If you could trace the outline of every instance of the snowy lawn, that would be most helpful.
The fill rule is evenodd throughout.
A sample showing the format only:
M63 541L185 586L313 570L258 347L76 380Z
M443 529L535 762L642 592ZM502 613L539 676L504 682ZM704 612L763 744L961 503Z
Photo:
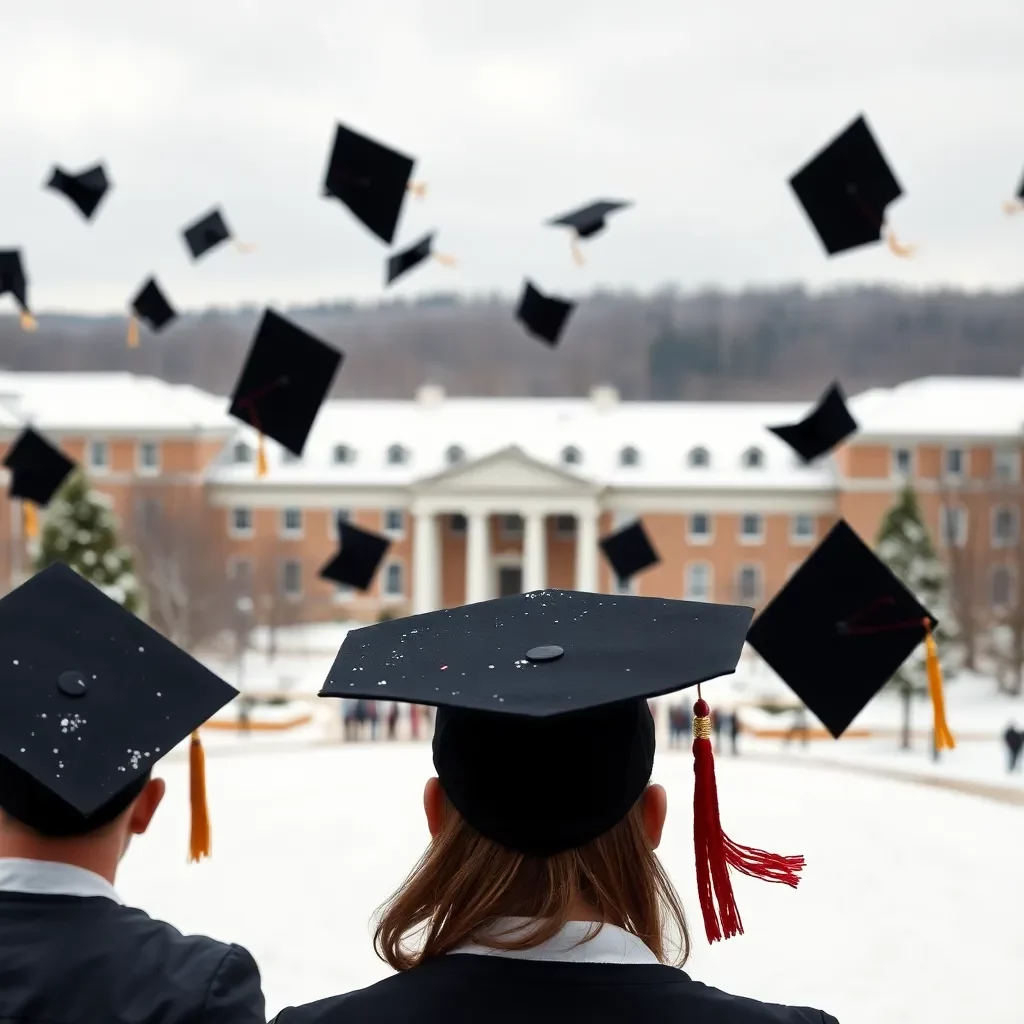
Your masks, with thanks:
M709 948L702 934L693 881L691 826L692 767L688 755L668 751L659 757L655 776L669 787L671 813L662 853L690 911L696 949L688 968L694 976L745 995L822 1006L844 1022L958 1024L966 1020L1020 1024L1019 978L1024 949L1017 913L1024 902L1024 811L971 797L805 766L719 759L722 817L733 839L808 858L804 884L796 891L742 879L736 885L747 935ZM176 759L162 767L170 792L151 834L135 842L118 883L124 897L181 928L247 944L261 963L270 1010L367 984L389 973L371 951L369 921L375 907L399 883L427 841L420 805L422 783L431 769L428 744L356 744L296 752L254 747L248 756L220 750L208 764L215 858L199 866L187 866L187 790L184 761Z

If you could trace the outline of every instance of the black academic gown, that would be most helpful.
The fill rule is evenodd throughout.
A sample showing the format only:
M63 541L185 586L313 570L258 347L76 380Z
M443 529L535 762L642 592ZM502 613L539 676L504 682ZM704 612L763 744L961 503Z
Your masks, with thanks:
M271 1024L466 1024L568 1024L574 1020L594 1024L816 1024L838 1024L835 1018L815 1009L770 1004L732 995L694 981L680 969L654 964L611 964L526 960L458 953L442 956L361 990L282 1011Z
M257 965L246 949L201 936L184 936L168 924L151 918L145 913L99 896L42 895L0 891L0 1024L266 1024L265 1007Z

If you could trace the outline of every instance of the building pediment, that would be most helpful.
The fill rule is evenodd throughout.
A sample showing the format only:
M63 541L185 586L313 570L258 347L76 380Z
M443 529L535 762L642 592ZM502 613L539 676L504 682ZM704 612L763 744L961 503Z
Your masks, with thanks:
M533 458L517 446L510 446L477 460L454 466L439 474L420 479L413 484L413 492L419 495L535 495L580 496L595 495L600 488L594 482L563 469Z

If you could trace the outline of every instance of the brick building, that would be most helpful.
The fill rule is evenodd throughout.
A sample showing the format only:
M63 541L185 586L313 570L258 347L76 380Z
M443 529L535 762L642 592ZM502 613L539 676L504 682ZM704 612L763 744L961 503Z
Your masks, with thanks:
M135 545L154 608L173 592L211 625L238 592L253 595L250 616L279 623L340 618L367 620L548 586L609 590L616 586L597 548L598 537L640 515L663 561L630 583L632 593L761 604L776 591L839 515L870 541L904 479L914 481L933 535L954 564L963 598L979 609L1004 607L1015 600L1020 554L1021 446L1024 435L1024 380L1009 378L925 378L857 395L850 404L861 431L831 457L807 468L765 427L797 420L808 410L804 403L658 403L621 401L614 389L599 386L585 399L456 399L427 384L410 401L348 400L325 404L300 460L269 443L270 474L255 478L255 435L226 416L227 402L191 387L123 374L0 374L0 448L6 448L23 423L32 423L83 465L95 486L109 494L126 538ZM316 575L334 548L337 516L391 536L394 542L370 594L339 591ZM8 586L21 578L25 547L16 506L0 502L0 580Z

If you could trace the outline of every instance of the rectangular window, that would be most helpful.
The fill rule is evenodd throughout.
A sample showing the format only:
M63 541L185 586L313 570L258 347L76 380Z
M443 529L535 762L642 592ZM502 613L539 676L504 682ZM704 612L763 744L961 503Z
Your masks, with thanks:
M1004 609L1015 605L1015 575L1012 569L1006 566L997 566L991 571L990 584L990 604L997 609Z
M1020 452L1016 449L996 449L994 453L993 466L994 478L1000 482L1018 482L1020 477Z
M966 543L968 526L966 509L958 506L942 506L940 510L940 533L943 543L947 546L961 547Z
M756 543L762 543L764 539L764 528L763 517L759 514L745 514L741 516L740 525L740 537L741 543L751 544Z
M744 565L739 568L737 576L737 589L739 601L754 603L760 601L762 594L762 579L760 566L752 565Z
M577 526L575 517L571 515L557 515L555 518L555 535L558 540L566 540L574 538L576 535Z
M156 498L141 498L136 501L135 513L137 526L144 532L151 532L157 528L161 520L162 508L160 500Z
M451 534L457 536L462 536L466 534L467 530L467 520L465 515L456 513L448 516L448 529Z
M233 557L228 560L227 572L229 580L240 590L250 590L252 581L252 563L250 559L243 557Z
M281 519L281 530L282 536L289 538L301 537L303 530L303 514L300 508L292 507L282 508Z
M252 509L248 507L235 507L229 510L229 533L235 537L251 537L253 533L253 516Z
M707 513L692 513L688 519L687 541L692 544L709 544L712 540L712 516Z
M301 563L294 559L289 559L282 562L282 592L286 598L294 600L302 596L302 570Z
M707 602L713 600L712 577L712 568L710 564L702 562L694 562L688 564L685 569L684 596L686 600Z
M338 525L339 521L347 523L351 522L352 517L351 510L347 508L336 508L327 517L329 539L337 540L339 535Z
M947 478L958 479L963 477L966 472L966 454L964 450L960 448L947 448L944 454L944 474Z
M105 472L110 469L110 462L109 443L103 440L93 440L89 442L88 451L88 466L91 471L99 473Z
M386 565L383 574L383 593L386 598L399 598L404 597L405 591L404 573L402 563L392 562Z
M992 516L992 547L997 548L1004 548L1016 546L1019 538L1019 517L1017 508L1008 506L1001 506L993 509Z
M160 472L159 447L156 442L147 441L137 443L137 468L140 473L153 474Z
M816 536L816 528L815 517L809 514L797 514L791 517L790 526L790 539L792 544L807 544L813 542Z
M389 535L394 538L403 536L405 531L405 517L404 510L399 508L390 508L384 510L384 531Z
M301 462L301 455L297 455L287 448L282 448L282 464L297 464Z
M895 448L892 452L892 469L893 475L901 479L910 479L913 475L913 454L911 450L907 448Z
M500 534L503 539L517 539L523 536L523 518L517 514L500 515Z

